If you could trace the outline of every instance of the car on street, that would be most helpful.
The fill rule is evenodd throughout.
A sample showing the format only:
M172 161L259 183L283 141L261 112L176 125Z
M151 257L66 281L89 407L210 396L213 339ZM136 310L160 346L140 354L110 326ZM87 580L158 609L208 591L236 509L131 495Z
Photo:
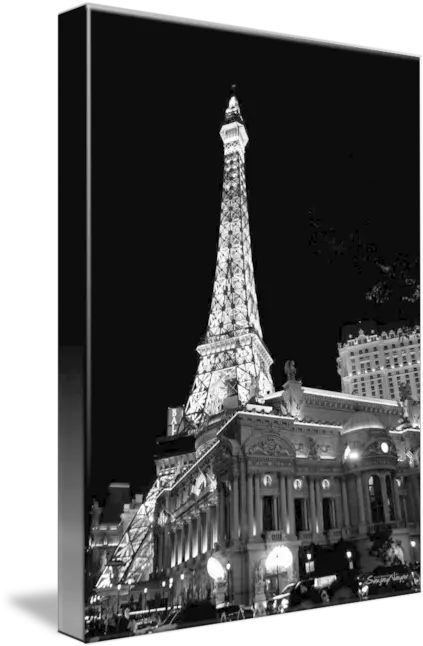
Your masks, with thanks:
M292 582L285 586L280 594L276 595L267 601L266 614L270 614L281 613L285 612L289 604L289 597L291 592L294 588L296 586L296 582Z

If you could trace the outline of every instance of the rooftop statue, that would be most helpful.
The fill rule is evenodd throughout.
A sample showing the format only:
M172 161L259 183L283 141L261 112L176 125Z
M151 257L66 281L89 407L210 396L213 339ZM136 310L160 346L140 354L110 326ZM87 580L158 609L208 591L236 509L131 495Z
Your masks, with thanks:
M287 376L288 381L295 381L296 373L295 362L292 360L288 360L285 364L284 370Z

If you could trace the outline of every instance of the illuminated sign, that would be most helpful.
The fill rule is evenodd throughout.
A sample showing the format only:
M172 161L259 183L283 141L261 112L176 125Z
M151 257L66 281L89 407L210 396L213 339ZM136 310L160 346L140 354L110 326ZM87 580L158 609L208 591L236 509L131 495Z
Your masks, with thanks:
M178 430L182 416L183 410L182 406L177 408L168 408L168 412L167 433L168 436L172 436L176 434Z
M380 575L369 575L364 582L364 585L377 585L378 587L382 587L387 586L392 583L394 584L396 583L403 584L407 583L410 579L410 575L407 573L403 573L393 572L388 574Z

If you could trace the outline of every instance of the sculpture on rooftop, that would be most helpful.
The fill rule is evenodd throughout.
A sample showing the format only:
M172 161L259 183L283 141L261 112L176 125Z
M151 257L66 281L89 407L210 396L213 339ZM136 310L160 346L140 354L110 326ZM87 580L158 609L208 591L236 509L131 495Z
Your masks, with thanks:
M284 370L288 381L295 381L296 374L296 370L295 363L293 360L287 360L285 364Z
M400 404L402 408L402 422L415 428L420 427L420 402L416 401L412 398L411 385L408 383L401 383L399 386L400 400Z

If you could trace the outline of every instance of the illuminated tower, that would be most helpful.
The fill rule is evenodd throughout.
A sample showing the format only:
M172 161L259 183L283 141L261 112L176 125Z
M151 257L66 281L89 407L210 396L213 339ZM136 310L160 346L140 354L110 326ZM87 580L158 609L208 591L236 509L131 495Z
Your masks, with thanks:
M225 399L236 395L240 404L244 404L254 395L258 397L275 391L269 369L273 362L263 342L259 316L252 258L245 175L245 149L248 137L237 99L233 95L225 112L225 120L220 132L224 148L224 171L217 261L212 300L205 341L196 348L200 358L194 384L185 411L185 417L196 430L209 416L219 412Z

